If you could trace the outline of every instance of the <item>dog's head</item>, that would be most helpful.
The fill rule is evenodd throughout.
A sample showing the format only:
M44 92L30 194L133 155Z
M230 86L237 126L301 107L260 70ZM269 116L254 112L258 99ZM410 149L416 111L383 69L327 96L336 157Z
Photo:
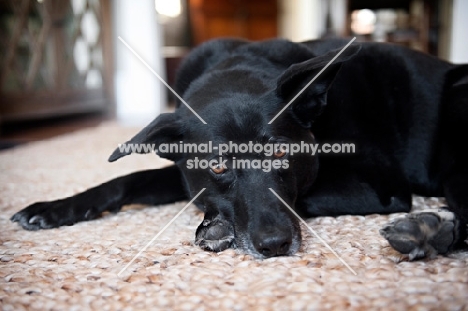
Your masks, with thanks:
M126 144L149 144L158 147L157 155L174 161L181 171L190 197L195 195L203 188L207 189L197 198L196 203L205 213L205 219L197 231L197 241L213 243L208 248L215 250L226 248L232 239L235 246L257 257L267 257L293 254L299 249L301 240L299 221L287 206L294 208L296 201L312 187L318 170L318 159L309 152L291 152L292 144L306 145L316 143L311 128L313 122L322 112L326 104L327 93L343 63L358 53L359 47L351 46L309 86L302 90L339 51L335 51L291 66L286 69L255 67L255 60L238 55L222 60L191 82L183 93L183 98L207 124L203 124L191 111L183 106L174 113L160 115ZM117 149L108 160L113 161L130 153ZM278 115L285 105L299 93L300 94L287 109Z

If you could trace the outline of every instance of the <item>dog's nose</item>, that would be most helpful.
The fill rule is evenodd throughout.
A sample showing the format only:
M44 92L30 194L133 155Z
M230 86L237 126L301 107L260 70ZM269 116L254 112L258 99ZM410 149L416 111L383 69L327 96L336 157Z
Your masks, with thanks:
M266 257L271 257L276 256L287 255L291 245L292 241L292 237L290 233L281 232L277 232L274 234L262 234L258 236L254 241L254 246L258 252Z

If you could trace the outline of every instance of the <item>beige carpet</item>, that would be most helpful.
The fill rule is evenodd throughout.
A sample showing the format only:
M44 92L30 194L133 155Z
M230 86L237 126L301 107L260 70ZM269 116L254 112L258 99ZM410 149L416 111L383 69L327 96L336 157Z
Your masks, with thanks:
M117 273L126 265L185 204L184 202L156 208L133 206L116 215L107 215L98 220L45 231L29 232L10 222L9 217L15 212L34 201L55 199L73 194L114 177L137 170L160 167L169 164L153 155L138 155L127 157L113 164L106 163L107 157L119 142L123 142L135 133L136 129L122 128L112 124L107 124L97 128L78 132L51 140L27 145L0 153L0 305L3 310L244 310L316 310L321 309L348 310L468 310L468 252L460 252L430 261L410 262L389 247L387 243L378 233L378 229L389 220L402 215L398 214L387 216L371 215L366 217L346 216L335 218L327 217L308 220L309 225L358 273L354 276L319 240L304 230L304 243L297 256L274 258L262 261L228 250L218 254L206 252L193 245L194 233L203 216L192 206L119 277ZM414 198L416 208L430 208L439 205L439 199Z

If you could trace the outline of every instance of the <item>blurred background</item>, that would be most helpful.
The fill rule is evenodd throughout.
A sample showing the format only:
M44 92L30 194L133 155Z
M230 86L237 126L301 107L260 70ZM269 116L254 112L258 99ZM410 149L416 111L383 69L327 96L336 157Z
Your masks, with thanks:
M175 74L182 58L194 47L205 41L218 37L237 37L253 40L261 40L280 37L296 41L324 38L357 36L359 41L392 42L425 52L456 63L468 63L468 0L132 0L0 0L0 150L26 142L45 139L82 128L96 126L108 120L115 120L120 124L143 126L161 112L173 110L175 98L167 89L128 49L117 37L123 38L170 86L174 84Z

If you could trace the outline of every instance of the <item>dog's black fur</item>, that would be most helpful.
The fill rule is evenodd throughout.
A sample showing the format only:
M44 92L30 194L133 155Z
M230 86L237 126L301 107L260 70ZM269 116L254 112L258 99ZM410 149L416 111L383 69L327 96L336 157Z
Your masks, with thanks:
M206 214L196 233L196 243L204 248L217 251L230 247L237 247L259 258L293 254L299 249L301 239L298 219L267 189L271 188L289 205L306 217L330 215L410 212L412 193L427 196L445 196L448 203L446 210L412 214L386 226L381 232L395 249L415 259L447 252L464 244L468 216L468 145L465 137L468 133L468 65L454 65L421 53L393 45L369 43L351 45L272 124L267 124L338 52L347 41L340 40L293 43L281 39L254 43L239 40L223 39L208 42L195 49L184 61L179 71L176 90L208 124L204 124L186 107L180 104L175 113L161 115L128 142L133 144L196 143L212 141L214 145L229 142L298 142L317 143L350 142L355 144L357 153L350 155L317 155L276 153L276 157L289 160L289 168L275 169L267 173L261 170L231 169L232 156L265 159L263 154L227 154L228 167L225 171L187 169L185 160L195 158L216 158L217 154L187 154L158 152L160 156L174 161L176 165L162 169L139 172L115 179L72 197L61 200L34 204L15 214L12 219L26 229L33 230L57 227L95 218L105 211L117 212L124 204L137 203L159 205L192 198L203 188L207 188L194 203ZM116 149L109 160L114 161L127 154Z

